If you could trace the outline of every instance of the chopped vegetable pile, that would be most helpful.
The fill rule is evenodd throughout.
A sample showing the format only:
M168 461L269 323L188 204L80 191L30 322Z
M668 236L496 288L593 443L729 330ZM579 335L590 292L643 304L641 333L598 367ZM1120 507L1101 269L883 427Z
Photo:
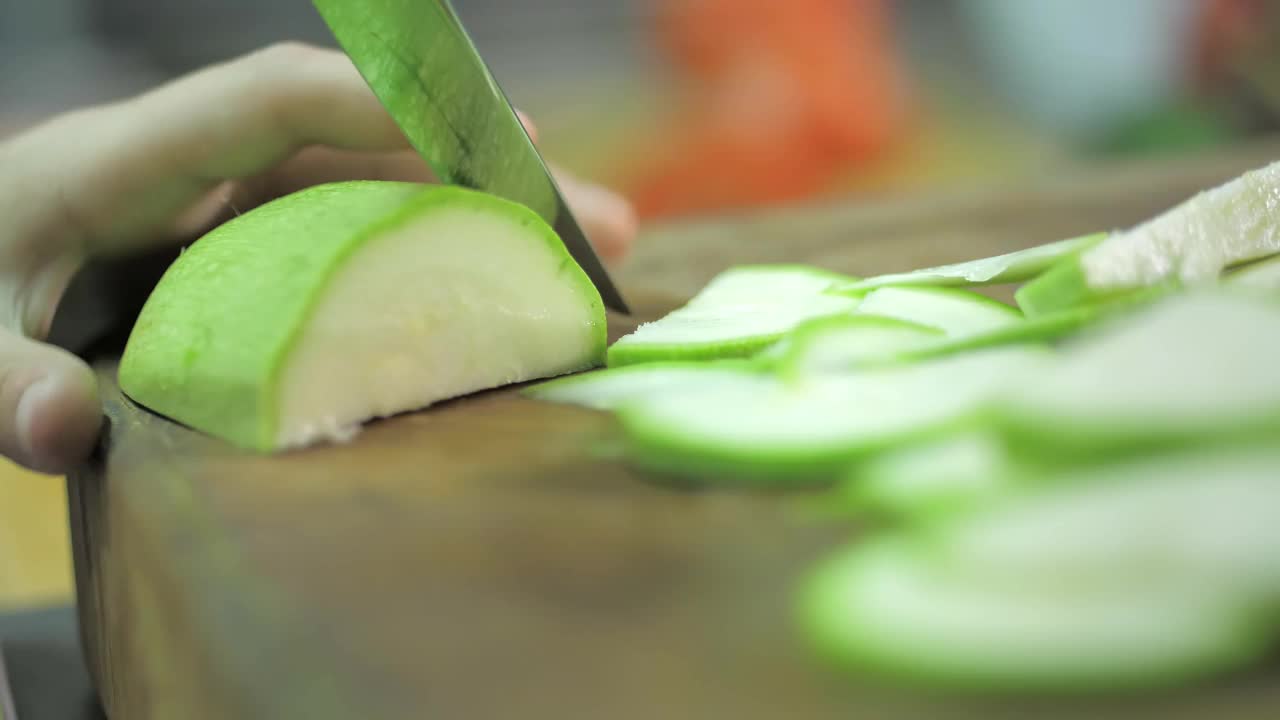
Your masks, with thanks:
M863 279L795 265L735 267L717 278L688 305L618 341L608 353L609 368L542 383L525 391L543 401L579 404L616 414L633 463L693 483L816 490L823 503L852 520L885 519L818 564L798 592L799 626L818 654L840 669L908 684L982 691L1101 691L1163 687L1196 682L1259 662L1280 637L1280 249L1279 163L1210 190L1131 230L1097 234L967 263ZM1018 306L993 301L975 286L1016 283Z

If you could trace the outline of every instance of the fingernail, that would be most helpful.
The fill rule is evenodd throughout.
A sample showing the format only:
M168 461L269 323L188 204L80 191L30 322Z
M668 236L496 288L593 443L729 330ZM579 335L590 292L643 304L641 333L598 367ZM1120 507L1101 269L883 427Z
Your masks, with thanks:
M538 133L537 128L530 117L521 111L515 110L516 114L519 120L524 127L531 140L536 143L538 139Z
M591 202L595 205L600 223L608 227L608 231L604 239L610 246L604 249L611 255L619 257L625 254L638 230L638 222L632 205L625 197L601 185L587 185L585 189Z

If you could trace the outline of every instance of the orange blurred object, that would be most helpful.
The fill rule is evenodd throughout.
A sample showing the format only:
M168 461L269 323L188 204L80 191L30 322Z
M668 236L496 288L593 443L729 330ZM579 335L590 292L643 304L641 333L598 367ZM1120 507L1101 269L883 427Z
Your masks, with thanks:
M1200 0L1200 20L1194 40L1195 78L1202 87L1211 88L1231 72L1234 63L1243 55L1268 42L1268 13L1275 13L1274 5L1267 0Z
M904 91L895 55L888 0L653 0L659 3L658 30L660 45L688 88L688 105L670 128L663 129L660 141L625 187L643 219L789 201L819 194L855 167L879 155L902 133L904 122Z

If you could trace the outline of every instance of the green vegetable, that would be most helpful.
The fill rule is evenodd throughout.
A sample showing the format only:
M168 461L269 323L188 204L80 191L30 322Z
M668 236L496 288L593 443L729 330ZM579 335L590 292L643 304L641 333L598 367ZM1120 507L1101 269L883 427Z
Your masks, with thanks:
M1258 447L1202 452L1179 452L1066 472L1044 473L984 507L928 529L937 555L948 567L1011 589L1030 585L1049 588L1065 585L1143 586L1168 581L1207 586L1239 598L1241 605L1280 609L1280 527L1275 514L1280 505L1280 447Z
M821 372L846 372L878 365L916 361L1006 345L1043 344L1061 340L1134 311L1151 302L1150 293L1136 293L1113 301L1074 308L1009 324L998 325L969 335L946 336L935 328L887 317L859 314L822 318L803 323L777 343L756 356L761 365L791 374Z
M1259 299L1223 292L1205 291L1176 296L1079 339L1067 347L1058 361L1007 389L997 405L1005 428L1016 437L1065 452L1128 450L1146 447L1209 442L1243 434L1280 432L1280 385L1275 358L1280 357L1280 305Z
M936 328L887 317L856 314L815 319L802 324L786 338L765 353L785 372L792 375L838 372L847 372L861 364L893 358L915 349L928 348L946 336Z
M280 199L242 215L202 237L173 264L149 298L132 332L119 369L119 384L131 398L157 412L248 449L267 451L350 437L363 421L425 406L474 391L598 366L603 361L606 341L604 308L598 293L548 225L524 207L484 194L453 187L377 182L354 182L318 186Z
M858 298L827 293L830 286L850 278L812 267L788 265L768 266L735 267L716 277L685 306L656 321L642 325L636 331L616 341L608 353L608 365L615 366L651 362L750 357L772 344L803 321L813 318L852 312L860 302Z
M526 396L543 401L579 405L595 409L611 411L630 402L663 394L678 394L720 384L735 385L742 382L744 375L757 375L757 367L746 361L723 360L712 362L659 362L597 370L540 383L523 391Z
M874 290L867 294L857 309L858 314L889 317L937 328L951 337L965 337L1015 325L1023 321L1019 310L975 292L950 288L904 288L888 287Z
M887 286L924 286L957 287L1019 282L1028 280L1042 273L1062 258L1079 253L1099 243L1106 237L1107 233L1097 233L1054 242L1002 255L965 262L873 277L848 283L839 287L840 291L864 291Z
M1229 273L1225 278L1226 284L1236 287L1273 293L1280 290L1280 254L1244 266Z
M809 320L758 356L766 366L775 367L790 375L823 372L848 372L861 368L941 357L995 346L1044 342L1076 331L1119 309L1109 304L1075 309L1027 321L1006 305L974 293L942 288L884 288L870 292L854 314Z
M1068 692L1150 688L1177 685L1255 661L1266 648L1253 615L1227 597L1189 578L1169 584L1131 585L998 585L943 563L908 538L890 535L847 547L819 565L802 589L799 612L803 630L818 652L849 671L902 683L978 691ZM1067 527L1062 532L1089 532L1088 526Z
M788 381L747 373L738 383L721 383L680 393L658 394L623 406L617 411L639 462L653 469L679 476L742 483L793 483L829 481L841 475L850 463L869 454L939 432L971 416L1003 385L1046 364L1050 357L1044 350L1013 347L971 353L917 364L887 367L846 375L803 376Z
M970 335L952 338L905 352L898 360L915 360L1010 344L1059 343L1084 331L1105 326L1109 323L1150 305L1165 294L1157 289L1147 289L1111 299L1028 318L1018 323L997 327Z
M1023 344L1046 344L1068 337L1105 319L1108 310L1113 309L1110 304L1073 309L1043 316L969 335L946 339L904 351L896 360L907 361L938 357L987 348Z
M1270 648L1274 615L1280 606L1280 524L1275 523L1275 508L1280 507L1280 448L1261 446L1177 453L1068 471L1030 473L1004 491L925 518L903 530L843 549L816 569L802 593L802 621L820 650L851 669L929 684L985 690L1105 690L1182 684L1254 661Z
M985 429L974 430L941 437L880 454L855 467L842 482L839 492L845 504L852 510L899 517L917 517L952 511L983 501L1010 487L1014 464L1001 438Z
M1171 286L1193 288L1216 283L1224 269L1280 252L1276 199L1280 194L1280 161L1240 176L1220 186L1201 193L1157 217L1126 232L1113 233L1093 248L1069 257L1017 292L1018 305L1030 316L1044 314L1149 287Z

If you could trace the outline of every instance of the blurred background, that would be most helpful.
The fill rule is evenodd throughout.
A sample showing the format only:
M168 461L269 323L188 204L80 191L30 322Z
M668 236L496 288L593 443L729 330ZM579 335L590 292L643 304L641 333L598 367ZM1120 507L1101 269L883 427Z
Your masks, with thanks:
M453 0L508 94L539 123L544 150L555 162L628 193L646 223L840 197L929 191L982 183L1009 183L1115 157L1195 152L1280 130L1280 0ZM308 0L0 0L0 133L13 132L63 109L125 97L192 69L286 39L333 45ZM62 490L57 482L0 474L0 605L64 597L71 591Z
M548 153L562 164L627 191L648 219L790 202L838 193L899 191L982 180L1007 181L1065 164L1120 154L1180 152L1274 130L1280 110L1280 74L1273 42L1280 22L1277 0L566 0L454 0L508 94L537 118ZM10 128L63 108L125 96L181 73L285 39L333 44L308 0L0 0L0 117Z

